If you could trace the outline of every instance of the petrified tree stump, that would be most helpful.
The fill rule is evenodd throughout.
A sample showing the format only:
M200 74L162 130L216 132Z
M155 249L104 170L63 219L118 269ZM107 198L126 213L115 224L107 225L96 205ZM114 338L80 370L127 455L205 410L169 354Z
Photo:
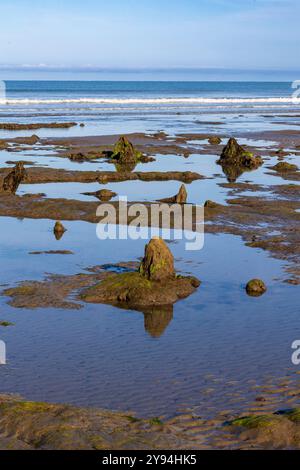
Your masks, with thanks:
M163 281L167 279L173 279L175 276L174 263L174 259L172 254L166 244L162 239L158 238L153 238L145 247L145 254L140 266L139 271L143 276L150 280L155 281Z
M122 136L115 145L113 151L112 158L116 160L121 164L125 164L136 163L141 156L142 156L141 152L137 151L134 147L132 143L124 136Z
M2 185L2 192L11 193L11 194L15 194L20 184L25 177L26 176L26 172L24 167L23 162L18 162L10 173L9 173L4 177Z
M172 203L185 204L187 200L187 192L184 184L182 184L179 190L179 191L176 195L169 198L165 198L158 200L161 202L168 203Z

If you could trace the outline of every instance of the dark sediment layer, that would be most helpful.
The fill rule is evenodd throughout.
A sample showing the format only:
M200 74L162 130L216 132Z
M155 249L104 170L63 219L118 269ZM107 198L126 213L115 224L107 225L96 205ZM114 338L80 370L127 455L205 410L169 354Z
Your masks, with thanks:
M98 136L90 136L58 138L53 138L41 139L41 143L46 146L56 146L58 149L58 156L68 157L70 153L76 154L81 153L87 157L91 156L96 153L100 156L103 153L109 151L113 154L115 145L123 136L119 134L114 135ZM196 150L192 145L188 145L182 146L181 143L185 143L185 141L179 141L164 134L162 135L149 135L142 133L133 133L126 136L135 148L140 154L149 155L160 154L164 155L169 154L182 155L187 153L189 154Z
M0 129L5 130L17 131L24 130L30 130L46 128L60 128L65 129L73 127L77 125L77 123L73 122L64 122L60 123L54 122L56 123L32 123L28 124L12 123L0 123Z
M51 168L29 167L26 170L26 177L23 182L25 184L33 184L61 182L98 182L103 183L129 181L137 180L144 181L169 181L174 180L189 183L196 180L205 178L197 173L188 171L184 172L171 171L169 172L121 172L99 171L85 171L67 170ZM11 168L0 168L0 179L6 176L11 170Z

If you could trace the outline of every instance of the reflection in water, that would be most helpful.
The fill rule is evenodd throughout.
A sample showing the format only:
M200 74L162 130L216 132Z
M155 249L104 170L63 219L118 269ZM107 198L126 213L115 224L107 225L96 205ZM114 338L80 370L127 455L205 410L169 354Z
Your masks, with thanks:
M245 168L245 167L237 165L230 165L226 164L225 166L223 163L222 168L223 172L225 175L228 181L229 182L234 183L245 171L249 171L250 170Z
M114 161L113 165L114 163L117 172L126 173L126 172L130 172L134 171L135 168L137 164L137 162L120 163L121 162L115 163Z
M165 306L155 307L150 311L144 312L144 325L145 329L151 337L156 338L160 337L164 332L173 318L173 305L167 305Z
M56 231L54 230L53 232L56 239L56 240L60 240L63 236L65 232L66 231Z

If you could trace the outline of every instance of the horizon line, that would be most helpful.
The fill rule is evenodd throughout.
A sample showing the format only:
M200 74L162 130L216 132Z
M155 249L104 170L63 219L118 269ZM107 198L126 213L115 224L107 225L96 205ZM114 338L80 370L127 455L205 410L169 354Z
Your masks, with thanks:
M85 65L81 66L73 65L75 66L59 65L35 64L0 64L0 70L4 71L25 72L39 71L40 72L73 72L118 73L143 73L147 72L164 73L184 73L188 72L193 73L202 72L229 72L233 73L238 72L258 72L265 73L280 72L284 73L289 72L300 72L300 68L288 68L270 67L264 68L260 67L256 68L250 67L225 67L221 66L205 67L183 66L159 67L104 67Z

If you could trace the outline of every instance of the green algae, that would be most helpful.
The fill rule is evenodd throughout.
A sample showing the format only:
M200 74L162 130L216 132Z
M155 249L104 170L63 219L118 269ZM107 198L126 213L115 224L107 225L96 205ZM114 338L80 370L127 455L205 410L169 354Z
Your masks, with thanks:
M152 425L156 425L163 426L163 423L160 418L156 417L154 417L150 419L149 422Z
M14 324L14 323L7 321L0 321L0 326L4 327L13 326Z
M0 402L0 410L9 410L14 413L24 412L29 413L45 413L51 411L55 408L55 406L44 402L19 401L13 402L15 401L9 401L7 402Z
M139 151L137 151L129 140L124 136L122 136L117 142L114 146L112 155L111 156L112 159L117 160L120 164L125 163L124 164L132 162L137 162L142 158L143 154Z
M297 171L298 169L297 165L286 162L280 162L271 168L274 170L278 172L284 172L293 171Z
M30 285L25 284L16 287L7 289L3 291L3 294L8 296L25 295L30 295L35 293L35 287Z
M148 290L152 288L152 282L144 277L138 272L127 272L129 273L114 274L103 280L99 283L86 289L85 291L80 294L80 298L88 302L100 297L103 301L108 300L112 297L116 297L122 300L120 297L126 296L129 291L137 291Z
M241 417L233 420L227 423L228 425L244 427L250 429L257 429L269 427L280 422L280 418L279 417L272 414L269 414L265 415L256 415Z

